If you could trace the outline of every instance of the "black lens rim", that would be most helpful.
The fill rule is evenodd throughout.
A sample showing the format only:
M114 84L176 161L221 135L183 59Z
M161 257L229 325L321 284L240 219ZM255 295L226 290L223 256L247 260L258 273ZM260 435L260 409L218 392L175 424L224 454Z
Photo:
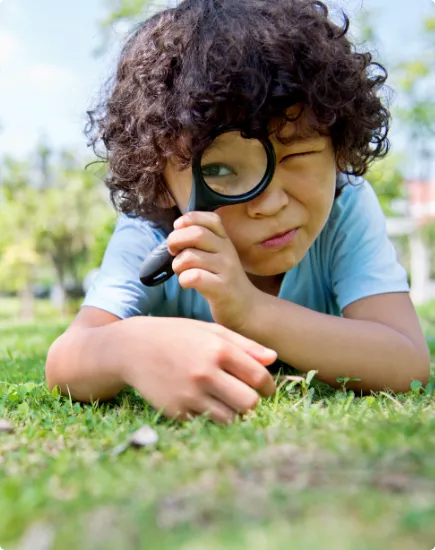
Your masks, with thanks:
M243 203L253 199L263 192L269 184L273 177L276 166L276 157L274 148L271 142L268 138L248 137L245 139L257 139L263 146L266 152L267 160L267 164L265 173L262 179L255 188L248 192L240 195L230 196L221 194L211 189L205 181L202 175L201 162L204 151L195 156L192 162L192 189L191 194L187 208L187 212L194 210L213 210L220 207L225 206ZM220 135L229 132L238 131L243 134L243 129L236 127L228 127L214 134L213 140Z

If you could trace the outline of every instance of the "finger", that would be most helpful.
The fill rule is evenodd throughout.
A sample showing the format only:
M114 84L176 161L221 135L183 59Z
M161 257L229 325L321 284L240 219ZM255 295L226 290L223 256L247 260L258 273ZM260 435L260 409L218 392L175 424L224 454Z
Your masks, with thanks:
M244 414L250 410L253 410L257 405L259 401L259 394L251 387L237 378L229 374L223 370L218 370L213 378L205 388L211 395L230 408L240 414Z
M215 323L210 327L218 334L230 342L238 346L254 358L256 359L264 365L269 365L276 361L278 356L276 351L266 347L253 340L246 337L219 324Z
M185 290L194 289L206 299L210 303L220 298L227 290L227 278L225 274L212 272L212 270L207 267L204 269L194 268L183 270L177 268L173 271L177 273L179 285ZM265 364L272 364L276 358L276 354L271 350L268 352L263 352L261 359L262 362L266 361ZM266 353L267 357L263 357ZM275 357L275 359L271 359L271 357Z
M174 223L174 228L177 229L194 225L203 226L222 238L227 238L228 236L222 223L220 216L215 212L193 211L178 218Z
M167 241L168 245L168 249L171 254L176 255L186 248L193 248L202 250L208 252L217 252L222 250L222 237L218 236L208 228L200 225L191 225L191 226L174 230L168 237Z
M276 387L273 377L266 368L244 350L237 345L233 345L226 352L227 355L222 357L222 365L223 369L249 386L265 397L270 397L275 393Z
M206 252L193 248L188 248L181 251L174 259L172 263L172 268L175 274L180 275L181 273L190 269L202 269L214 274L219 273L222 265L221 255L216 253Z
M235 410L211 396L205 396L202 401L201 404L196 407L191 407L192 411L198 415L206 415L210 418L215 422L226 425L230 423L234 422L237 414Z
M184 290L193 289L197 290L202 296L208 299L212 299L220 295L225 291L224 285L224 281L219 273L216 274L204 269L193 268L181 272L179 275L178 281L180 285Z

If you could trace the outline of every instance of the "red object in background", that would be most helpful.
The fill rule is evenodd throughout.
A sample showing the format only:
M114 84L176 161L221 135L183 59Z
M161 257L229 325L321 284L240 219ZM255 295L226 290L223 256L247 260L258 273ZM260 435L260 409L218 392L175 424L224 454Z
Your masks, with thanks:
M408 197L411 216L413 218L418 222L422 223L435 218L435 181L409 180L406 185L408 192Z

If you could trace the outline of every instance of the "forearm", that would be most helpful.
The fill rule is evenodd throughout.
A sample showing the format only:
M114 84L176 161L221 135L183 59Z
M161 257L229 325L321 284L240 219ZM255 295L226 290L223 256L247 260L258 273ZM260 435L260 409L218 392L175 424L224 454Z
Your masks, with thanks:
M46 363L46 376L48 385L51 390L57 384L64 395L70 395L77 400L87 402L98 400L103 401L116 396L126 384L123 375L123 365L127 364L126 355L128 349L126 345L129 326L135 320L132 318L98 327L68 330L53 343L49 350Z
M362 382L349 384L351 388L364 391L378 391L388 388L396 392L409 391L411 381L416 378L426 384L429 374L427 354L414 346L410 339L390 327L376 322L347 319L319 313L290 302L259 292L257 301L251 314L250 321L242 330L242 334L276 351L280 359L301 371L318 370L317 378L337 388L336 378L340 376L352 378L360 378Z

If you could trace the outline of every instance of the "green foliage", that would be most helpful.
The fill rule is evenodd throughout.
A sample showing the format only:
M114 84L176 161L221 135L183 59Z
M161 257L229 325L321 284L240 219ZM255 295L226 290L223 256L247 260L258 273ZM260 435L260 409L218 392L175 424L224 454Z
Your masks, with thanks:
M435 17L430 17L426 19L424 23L424 27L426 32L431 34L432 38L435 31Z
M78 271L79 265L86 265L101 229L105 227L109 218L114 218L104 193L104 186L91 172L76 168L70 169L61 167L56 178L56 185L44 190L43 195L44 207L39 212L37 232L38 251L50 259L61 282L69 274L76 280L80 279Z
M40 199L37 188L28 186L31 170L29 162L18 162L11 158L4 158L2 170L2 183L0 189L0 288L19 291L33 282L35 278L35 270L43 261L37 250L37 242L34 223L40 206Z
M432 155L430 141L435 135L435 100L433 92L435 80L435 56L434 52L435 38L435 17L424 20L421 36L424 42L424 46L416 59L399 60L394 69L394 76L396 84L400 92L400 102L395 111L399 120L407 129L410 139L411 149L410 153L415 155L422 163L427 157ZM427 177L424 165L423 177Z
M407 107L398 108L396 112L409 131L413 139L421 140L435 135L435 101L430 97L420 99L416 98L408 98L413 100Z
M112 25L112 24L122 20L134 20L139 16L144 13L145 9L155 2L155 0L105 0L107 15L102 21L101 24L103 27Z
M339 376L339 377L336 378L336 381L341 384L341 389L343 393L346 393L347 392L347 388L346 387L349 382L351 383L354 382L360 382L361 380L361 378L352 378Z
M378 161L372 165L369 171L366 175L366 179L371 183L378 197L384 212L387 216L393 215L391 204L396 199L404 198L405 194L404 181L405 179L401 168L403 157L398 154L391 154L386 157Z
M68 278L79 282L87 270L99 264L92 264L92 258L99 259L101 254L94 251L94 246L101 250L103 234L107 240L108 226L113 227L115 215L108 201L105 188L99 176L91 170L84 170L85 162L75 157L74 153L63 151L57 161L53 161L51 153L38 147L39 159L44 161L42 172L36 171L30 162L20 162L9 157L3 159L2 173L3 177L0 189L0 289L20 291L35 282L40 274L49 266L53 275L62 287Z
M109 241L115 229L116 223L116 218L113 212L108 212L104 219L102 219L97 232L94 235L94 240L90 252L89 260L86 265L86 271L92 268L100 266Z

